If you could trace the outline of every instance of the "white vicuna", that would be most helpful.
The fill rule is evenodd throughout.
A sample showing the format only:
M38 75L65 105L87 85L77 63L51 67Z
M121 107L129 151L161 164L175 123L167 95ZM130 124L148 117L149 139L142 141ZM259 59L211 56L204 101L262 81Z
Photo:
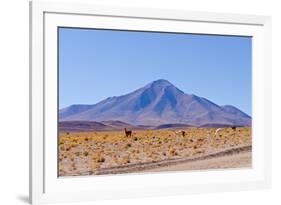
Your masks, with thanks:
M215 137L219 131L223 129L224 128L219 128L217 129L216 130L214 136Z

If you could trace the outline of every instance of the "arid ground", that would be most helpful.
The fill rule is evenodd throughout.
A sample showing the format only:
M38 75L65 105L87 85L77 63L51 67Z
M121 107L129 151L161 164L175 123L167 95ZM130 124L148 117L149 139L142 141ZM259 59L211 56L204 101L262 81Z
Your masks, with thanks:
M139 172L170 171L196 170L230 168L244 168L251 167L252 160L251 155L251 148L252 143L250 127L237 127L236 129L230 128L222 128L216 133L217 128L192 128L184 129L185 135L181 133L175 134L174 130L145 130L133 131L132 136L126 137L124 131L92 132L60 132L59 137L59 176L99 175L108 174L115 174Z

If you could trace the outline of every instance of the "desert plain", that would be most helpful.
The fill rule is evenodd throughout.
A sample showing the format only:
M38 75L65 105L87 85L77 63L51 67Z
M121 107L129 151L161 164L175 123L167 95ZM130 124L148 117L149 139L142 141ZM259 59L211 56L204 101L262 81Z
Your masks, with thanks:
M187 128L183 130L184 132L175 133L175 130L164 129L160 130L133 130L131 136L126 136L124 131L79 132L59 132L59 152L58 156L59 176L103 175L108 174L116 174L146 172L169 171L203 170L210 169L243 168L250 168L252 163L251 150L252 140L250 127L239 127L235 128L228 127L224 128Z

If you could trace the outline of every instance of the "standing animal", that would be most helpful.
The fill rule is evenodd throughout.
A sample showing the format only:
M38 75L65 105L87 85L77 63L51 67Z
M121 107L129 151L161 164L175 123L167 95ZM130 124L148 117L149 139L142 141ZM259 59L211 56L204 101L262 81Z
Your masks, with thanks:
M125 127L124 129L126 137L128 137L132 135L132 130L127 130Z
M179 131L174 131L174 132L176 135L181 134L183 136L185 136L186 132L183 130L177 130Z
M216 136L219 131L223 129L224 128L219 128L217 129L216 130L214 136Z

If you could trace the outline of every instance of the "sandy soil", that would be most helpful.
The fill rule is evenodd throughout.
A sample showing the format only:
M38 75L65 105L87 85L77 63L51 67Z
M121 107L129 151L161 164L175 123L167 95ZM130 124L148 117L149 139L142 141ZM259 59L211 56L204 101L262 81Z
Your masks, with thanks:
M185 130L185 135L177 134L172 130L156 130L134 131L132 136L126 137L122 131L110 132L94 132L72 133L60 133L59 142L59 176L101 175L106 174L117 174L150 171L174 171L187 170L232 168L251 167L251 147L252 143L251 134L251 128L239 128L235 129L229 128L223 128L218 133L216 128L190 128Z
M252 155L251 151L245 151L234 154L227 154L223 156L212 157L205 159L200 159L193 161L186 162L180 163L173 165L171 165L155 168L144 170L144 172L148 172L169 171L182 171L193 170L214 169L236 168L250 168L252 164Z
M172 159L160 160L156 162L148 162L132 164L125 165L105 168L102 168L95 172L96 175L113 174L129 173L138 172L147 172L170 171L180 171L210 169L240 168L250 168L252 163L251 150L251 146L240 146L234 148L226 149L201 156L187 157L176 159Z

